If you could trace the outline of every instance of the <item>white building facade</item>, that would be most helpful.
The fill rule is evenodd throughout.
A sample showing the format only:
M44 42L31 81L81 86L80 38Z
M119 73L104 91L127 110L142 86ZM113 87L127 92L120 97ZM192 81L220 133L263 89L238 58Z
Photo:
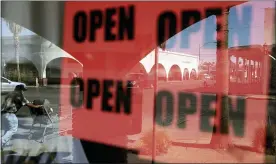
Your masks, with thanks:
M62 63L66 61L70 63L70 68L69 66L66 70L62 70L68 72L62 75L69 75L70 72L73 72L77 74L81 74L83 66L79 61L72 56L56 46L36 35L30 36L20 36L20 45L19 52L21 69L26 72L33 72L28 78L34 80L35 82L35 78L44 79L56 79L60 78L61 74ZM196 77L198 70L198 65L199 61L197 56L187 54L168 51L164 51L159 48L158 66L159 64L159 76L165 80L174 81L179 81L191 79ZM2 73L9 78L9 74L10 70L15 71L16 67L16 63L14 43L13 37L2 37ZM140 65L142 65L145 73L151 75L154 71L154 66L155 62L154 57L155 51L153 50L140 61ZM28 65L28 67L24 67L23 65Z
M158 52L158 75L159 79L162 79L166 81L179 81L192 79L196 79L198 72L198 68L199 60L198 56L182 53L168 51L159 49ZM155 71L155 50L153 50L140 61L140 65L135 68L133 68L132 72L139 71L141 72L141 70L148 74L149 76L153 74Z
M73 61L71 65L70 69L67 69L68 73L73 72L77 73L82 72L82 64L72 56L53 44L46 40L36 35L29 36L20 36L20 43L19 52L20 60L19 62L23 73L33 72L32 74L33 78L29 76L33 82L37 78L41 79L54 78L60 78L60 70L61 66L64 61ZM2 55L1 53L2 59L2 75L9 77L11 72L15 70L16 61L14 43L13 37L2 37Z

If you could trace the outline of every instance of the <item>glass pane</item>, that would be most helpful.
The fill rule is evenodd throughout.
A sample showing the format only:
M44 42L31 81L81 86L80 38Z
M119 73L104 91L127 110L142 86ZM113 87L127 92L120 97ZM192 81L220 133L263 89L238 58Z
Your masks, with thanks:
M266 1L253 1L201 2L195 1L169 2L86 2L8 2L3 2L2 35L1 69L4 77L30 86L24 94L28 100L47 99L47 112L43 114L30 113L28 108L22 108L16 114L20 124L15 137L11 137L12 148L8 146L4 148L2 160L8 163L15 159L30 160L29 156L36 156L36 163L45 163L45 158L53 163L152 163L152 161L159 163L236 163L247 162L264 163L264 159L270 159L269 163L275 160L275 104L274 98L276 91L275 51L274 30L275 3ZM49 133L54 135L43 138L43 126L38 129L31 129L34 119L54 128ZM17 153L10 155L10 148ZM32 161L18 161L18 163L27 163ZM225 151L213 151L221 148ZM6 100L2 93L2 101ZM36 142L37 138L42 143Z

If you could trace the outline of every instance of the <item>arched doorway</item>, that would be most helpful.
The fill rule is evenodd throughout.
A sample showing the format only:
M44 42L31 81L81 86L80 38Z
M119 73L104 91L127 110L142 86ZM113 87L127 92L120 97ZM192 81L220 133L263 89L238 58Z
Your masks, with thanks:
M165 68L162 64L158 63L158 76L157 74L158 78L158 81L167 81L167 74ZM154 80L155 70L156 65L154 65L151 69L150 74L149 72L149 76L152 80L153 78Z
M174 65L170 68L169 75L169 81L181 81L182 80L182 76L180 67L178 65Z
M183 80L189 80L189 72L187 68L185 68L184 71L183 76Z
M190 79L195 80L197 79L197 74L195 69L192 69L190 75Z
M138 62L140 63L138 63L128 72L131 73L144 73L142 74L147 75L147 72L145 68L142 63Z
M21 82L23 82L28 85L35 85L36 83L36 77L39 77L39 74L37 69L33 62L24 57L19 57L19 64L20 70ZM4 69L5 73L4 72L5 77L13 81L18 81L17 69L17 65L16 58L12 58L6 62L6 65Z
M81 76L82 72L82 65L74 59L65 57L61 57L52 60L47 64L46 69L46 73L47 83L50 84L61 84L61 78L69 78L73 76Z

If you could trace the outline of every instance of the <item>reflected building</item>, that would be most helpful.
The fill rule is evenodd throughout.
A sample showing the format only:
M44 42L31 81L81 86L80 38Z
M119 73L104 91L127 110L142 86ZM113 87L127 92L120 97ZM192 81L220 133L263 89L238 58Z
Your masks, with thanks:
M20 36L20 46L19 50L20 60L20 66L22 81L29 83L31 85L35 84L35 79L38 78L46 84L56 84L60 83L60 78L68 78L71 71L77 75L81 75L83 65L75 58L58 47L36 35L32 35L30 36ZM173 52L159 49L159 59L158 68L160 69L159 74L159 79L165 81L179 81L193 79L197 79L198 65L198 56L182 53ZM6 64L3 75L12 80L17 80L16 73L16 61L14 44L13 37L9 37L2 37L2 68L4 64ZM140 61L138 65L134 67L132 71L139 71L140 68L152 78L155 71L154 70L154 49ZM62 70L67 72L61 72L63 63L66 62L66 69Z
M82 64L72 56L53 44L37 35L31 35L29 36L20 36L19 60L22 80L30 85L35 84L35 79L38 78L45 83L59 83L60 81L62 65L65 62L70 63L70 68L62 70L66 72L62 76L62 78L67 78L70 72L73 72L79 75L82 71ZM4 72L2 72L3 75L12 80L17 80L16 73L16 61L14 43L13 37L6 36L2 38L2 68L5 64Z
M158 65L157 63L158 71L158 80L161 81L180 81L193 79L193 80L197 79L198 70L198 66L199 60L198 56L184 53L175 52L164 50L163 50L159 48L158 51ZM155 50L153 50L140 61L130 72L135 73L139 73L137 72L143 73L149 76L149 78L154 79L155 69L156 66L155 61Z

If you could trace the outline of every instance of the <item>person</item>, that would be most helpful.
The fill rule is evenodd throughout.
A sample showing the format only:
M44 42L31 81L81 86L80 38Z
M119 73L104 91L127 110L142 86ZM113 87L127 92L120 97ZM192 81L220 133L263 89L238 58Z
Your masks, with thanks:
M18 126L18 120L15 114L22 106L26 106L34 108L39 108L43 105L34 105L28 101L25 97L23 93L27 90L25 86L23 85L19 85L17 86L16 86L14 91L9 93L5 98L3 103L2 104L1 108L2 122L2 129L4 130L4 134L2 136L1 144L3 149L3 146L10 146L10 141L13 135L17 132Z

